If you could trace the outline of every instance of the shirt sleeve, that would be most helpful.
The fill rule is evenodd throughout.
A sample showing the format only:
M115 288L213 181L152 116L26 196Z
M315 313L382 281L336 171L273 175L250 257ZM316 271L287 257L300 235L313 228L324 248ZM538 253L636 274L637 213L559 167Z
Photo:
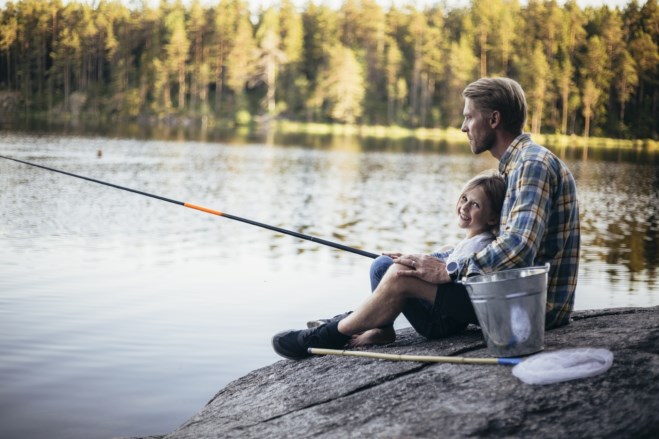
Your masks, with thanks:
M469 276L488 273L497 270L520 267L532 266L534 262L545 233L552 202L551 192L553 176L551 169L541 158L536 158L525 161L509 175L507 193L502 212L509 212L503 216L499 235L495 241L469 259L462 274Z
M452 252L453 251L447 251L445 252L439 252L431 253L430 256L432 256L444 262L448 259Z

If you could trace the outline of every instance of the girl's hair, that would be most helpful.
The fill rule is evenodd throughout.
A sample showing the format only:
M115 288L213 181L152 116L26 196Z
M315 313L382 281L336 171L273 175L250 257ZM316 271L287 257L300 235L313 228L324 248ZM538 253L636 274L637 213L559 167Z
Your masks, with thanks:
M487 170L479 174L467 182L463 188L461 194L481 186L490 204L490 207L498 222L491 228L497 233L498 229L500 216L507 189L505 179L495 170Z

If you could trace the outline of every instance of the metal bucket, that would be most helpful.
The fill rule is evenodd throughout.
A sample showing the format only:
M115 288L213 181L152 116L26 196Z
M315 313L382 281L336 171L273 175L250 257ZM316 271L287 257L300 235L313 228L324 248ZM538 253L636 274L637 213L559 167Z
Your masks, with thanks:
M485 275L464 278L462 282L465 286L471 299L489 351L497 357L508 357L526 355L543 350L548 271L550 264L544 266L505 270Z

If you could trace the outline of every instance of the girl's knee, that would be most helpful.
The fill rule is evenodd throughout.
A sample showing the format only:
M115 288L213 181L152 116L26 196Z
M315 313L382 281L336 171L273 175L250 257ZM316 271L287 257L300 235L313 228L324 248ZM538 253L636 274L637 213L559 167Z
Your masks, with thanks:
M371 285L373 291L380 282L389 268L394 262L389 256L381 255L376 258L372 263L370 269L370 273Z
M394 263L392 258L388 256L384 255L380 255L372 262L371 267L371 272L376 271L380 271L384 272Z

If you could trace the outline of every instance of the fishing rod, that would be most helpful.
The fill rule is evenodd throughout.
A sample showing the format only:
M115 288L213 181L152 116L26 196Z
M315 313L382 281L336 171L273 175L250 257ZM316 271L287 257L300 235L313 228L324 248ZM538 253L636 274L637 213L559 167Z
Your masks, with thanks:
M168 198L115 184L80 175L17 159L0 155L1 158L50 171L92 182L122 190L145 196L218 216L252 225L305 240L311 241L320 244L371 258L377 258L379 255L334 242L311 236L244 218L201 206Z

